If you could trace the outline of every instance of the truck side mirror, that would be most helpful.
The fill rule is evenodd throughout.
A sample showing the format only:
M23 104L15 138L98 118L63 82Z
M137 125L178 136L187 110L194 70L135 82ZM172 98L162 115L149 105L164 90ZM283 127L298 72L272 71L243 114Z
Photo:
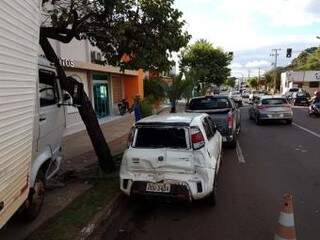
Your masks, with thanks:
M59 104L59 106L74 106L73 101L73 100L70 94L66 92L64 92L63 95L63 99L62 103Z

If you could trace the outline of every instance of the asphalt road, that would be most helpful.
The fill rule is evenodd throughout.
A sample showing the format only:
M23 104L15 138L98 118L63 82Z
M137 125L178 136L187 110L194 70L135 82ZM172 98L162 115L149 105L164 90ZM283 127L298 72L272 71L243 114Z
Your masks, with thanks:
M282 195L287 192L291 192L294 197L294 210L297 235L297 239L306 240L320 239L320 119L309 118L306 108L294 108L294 124L290 126L280 123L265 124L257 127L254 122L248 119L247 108L242 108L242 131L240 135L238 151L225 149L223 159L223 163L219 178L217 206L213 209L200 202L191 205L148 202L125 205L123 210L124 214L112 228L117 233L115 239L120 240L147 240L200 239L237 240L241 239L246 240L254 239L265 240L273 239L275 229L279 215ZM102 239L110 239L110 229L106 229Z

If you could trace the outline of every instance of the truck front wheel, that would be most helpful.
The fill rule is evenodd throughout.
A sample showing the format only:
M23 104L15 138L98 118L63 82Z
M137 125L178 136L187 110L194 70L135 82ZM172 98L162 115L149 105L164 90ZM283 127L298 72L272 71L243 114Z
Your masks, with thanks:
M41 210L43 204L45 192L45 177L43 172L39 171L35 181L34 187L30 189L29 195L28 198L25 203L24 209L22 213L25 220L30 221L34 220L39 214Z

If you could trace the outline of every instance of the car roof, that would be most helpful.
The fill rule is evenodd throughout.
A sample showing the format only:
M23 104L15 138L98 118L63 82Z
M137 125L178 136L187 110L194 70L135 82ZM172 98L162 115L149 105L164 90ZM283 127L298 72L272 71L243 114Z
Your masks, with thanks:
M190 100L190 101L195 100L209 99L210 97L211 99L218 98L229 98L228 96L222 95L211 95L209 96L205 96L195 97Z
M286 99L286 98L280 95L266 95L259 97L262 99L271 99L275 98L280 99L278 98L282 99Z
M171 126L169 125L176 126L190 126L191 123L196 120L200 120L202 117L207 115L208 114L200 113L171 113L173 114L159 115L153 115L140 120L134 125L139 126L143 126L160 125Z

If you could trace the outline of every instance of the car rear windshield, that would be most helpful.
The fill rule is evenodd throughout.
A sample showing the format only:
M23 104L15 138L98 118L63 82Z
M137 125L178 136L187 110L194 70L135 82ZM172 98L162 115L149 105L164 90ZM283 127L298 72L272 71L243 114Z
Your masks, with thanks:
M148 127L137 128L137 135L134 147L139 148L187 148L186 133L186 128L164 127L158 127L154 128Z
M287 101L286 100L281 98L277 99L273 98L274 99L263 99L262 102L263 105L280 105L287 104Z
M229 98L218 97L216 98L206 98L194 99L190 101L189 108L191 110L209 110L220 109L231 108L231 105L228 99Z

